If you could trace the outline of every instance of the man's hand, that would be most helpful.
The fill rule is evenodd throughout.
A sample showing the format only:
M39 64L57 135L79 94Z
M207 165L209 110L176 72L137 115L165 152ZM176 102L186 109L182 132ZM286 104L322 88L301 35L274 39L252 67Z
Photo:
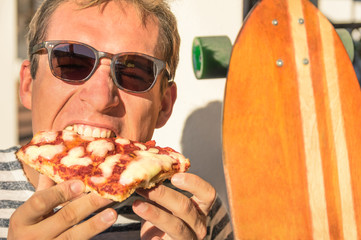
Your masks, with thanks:
M42 190L38 190L32 197L17 209L11 217L8 235L8 240L17 239L88 239L103 231L112 225L116 220L117 213L112 209L106 209L88 220L79 224L79 222L97 210L111 203L111 201L100 197L94 194L83 195L84 185L81 181L68 181ZM65 204L60 210L55 213L53 211L54 207ZM48 183L41 182L43 188Z
M187 173L180 173L173 176L171 180L173 185L180 189L190 192L193 196L189 198L177 191L162 185L150 190L137 190L139 194L153 202L153 203L139 201L135 201L133 205L134 212L145 220L142 226L141 233L142 239L162 239L166 240L171 239L202 239L207 235L206 219L214 201L216 196L216 191L210 184L199 177L195 175Z

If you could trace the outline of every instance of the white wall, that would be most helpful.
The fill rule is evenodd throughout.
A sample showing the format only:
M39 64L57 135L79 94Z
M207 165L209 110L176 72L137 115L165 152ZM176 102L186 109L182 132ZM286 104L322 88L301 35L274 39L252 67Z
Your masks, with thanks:
M16 90L16 83L18 70L18 66L16 62L16 0L0 0L0 31L1 35L0 46L0 71L1 75L0 82L0 110L1 114L0 119L0 149L8 148L17 144L17 126L16 101L17 97Z
M171 6L177 17L179 30L181 37L181 43L180 60L175 80L178 87L178 97L172 117L169 121L163 128L156 131L154 137L158 144L162 146L170 146L181 152L191 159L191 172L195 172L208 181L211 182L225 202L226 200L226 190L222 162L221 133L221 120L223 99L225 83L225 79L197 80L194 75L192 65L192 43L194 37L201 36L228 35L233 43L241 26L242 20L243 5L241 0L212 1L208 0L173 0Z
M334 23L342 23L361 22L361 2L356 2L353 0L319 0L319 4L318 6L322 13L327 17Z

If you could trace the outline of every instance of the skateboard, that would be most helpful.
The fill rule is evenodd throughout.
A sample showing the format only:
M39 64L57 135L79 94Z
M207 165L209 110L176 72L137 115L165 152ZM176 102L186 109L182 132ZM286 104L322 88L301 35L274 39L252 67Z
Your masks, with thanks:
M193 39L192 50L192 57L193 71L195 76L198 80L207 79L222 78L226 78L229 66L229 63L232 50L232 45L231 41L229 37L225 35L221 36L198 36ZM347 30L343 28L336 29L336 30L348 54L351 61L353 61L354 57L354 53L355 47L352 38L350 34Z
M361 239L361 91L350 58L339 36L329 21L307 0L260 0L245 21L233 46L228 69L224 101L222 131L223 136L223 159L232 220L236 239Z

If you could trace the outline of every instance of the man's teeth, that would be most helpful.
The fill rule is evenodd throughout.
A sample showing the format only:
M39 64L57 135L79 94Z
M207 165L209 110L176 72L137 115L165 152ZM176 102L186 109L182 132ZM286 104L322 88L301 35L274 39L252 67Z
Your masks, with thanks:
M104 138L108 138L115 135L111 130L93 127L85 125L72 125L74 126L69 126L65 128L66 130L73 131L79 134L87 137Z

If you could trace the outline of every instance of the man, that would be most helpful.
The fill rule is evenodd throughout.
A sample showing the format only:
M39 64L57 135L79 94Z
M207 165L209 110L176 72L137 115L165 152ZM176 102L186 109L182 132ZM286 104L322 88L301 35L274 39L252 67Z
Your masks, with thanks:
M172 81L178 61L179 39L175 20L166 3L162 1L132 0L46 0L35 15L31 23L28 37L29 43L29 59L23 62L20 73L20 97L23 105L32 110L33 131L70 129L84 135L95 136L120 136L139 141L146 141L151 139L154 129L162 127L171 115L176 96L176 84ZM2 177L0 184L3 195L0 207L1 228L0 237L6 237L4 232L8 231L8 239L88 239L93 237L102 239L233 239L229 218L211 185L196 175L186 173L175 175L170 181L178 190L172 188L165 184L150 190L139 190L138 194L145 198L133 196L124 203L116 206L110 201L92 194L83 194L84 186L80 181L69 181L56 185L48 178L39 174L25 164L21 166L14 158L14 148L0 154ZM181 192L189 192L193 197L188 197ZM129 64L122 63L130 60Z

